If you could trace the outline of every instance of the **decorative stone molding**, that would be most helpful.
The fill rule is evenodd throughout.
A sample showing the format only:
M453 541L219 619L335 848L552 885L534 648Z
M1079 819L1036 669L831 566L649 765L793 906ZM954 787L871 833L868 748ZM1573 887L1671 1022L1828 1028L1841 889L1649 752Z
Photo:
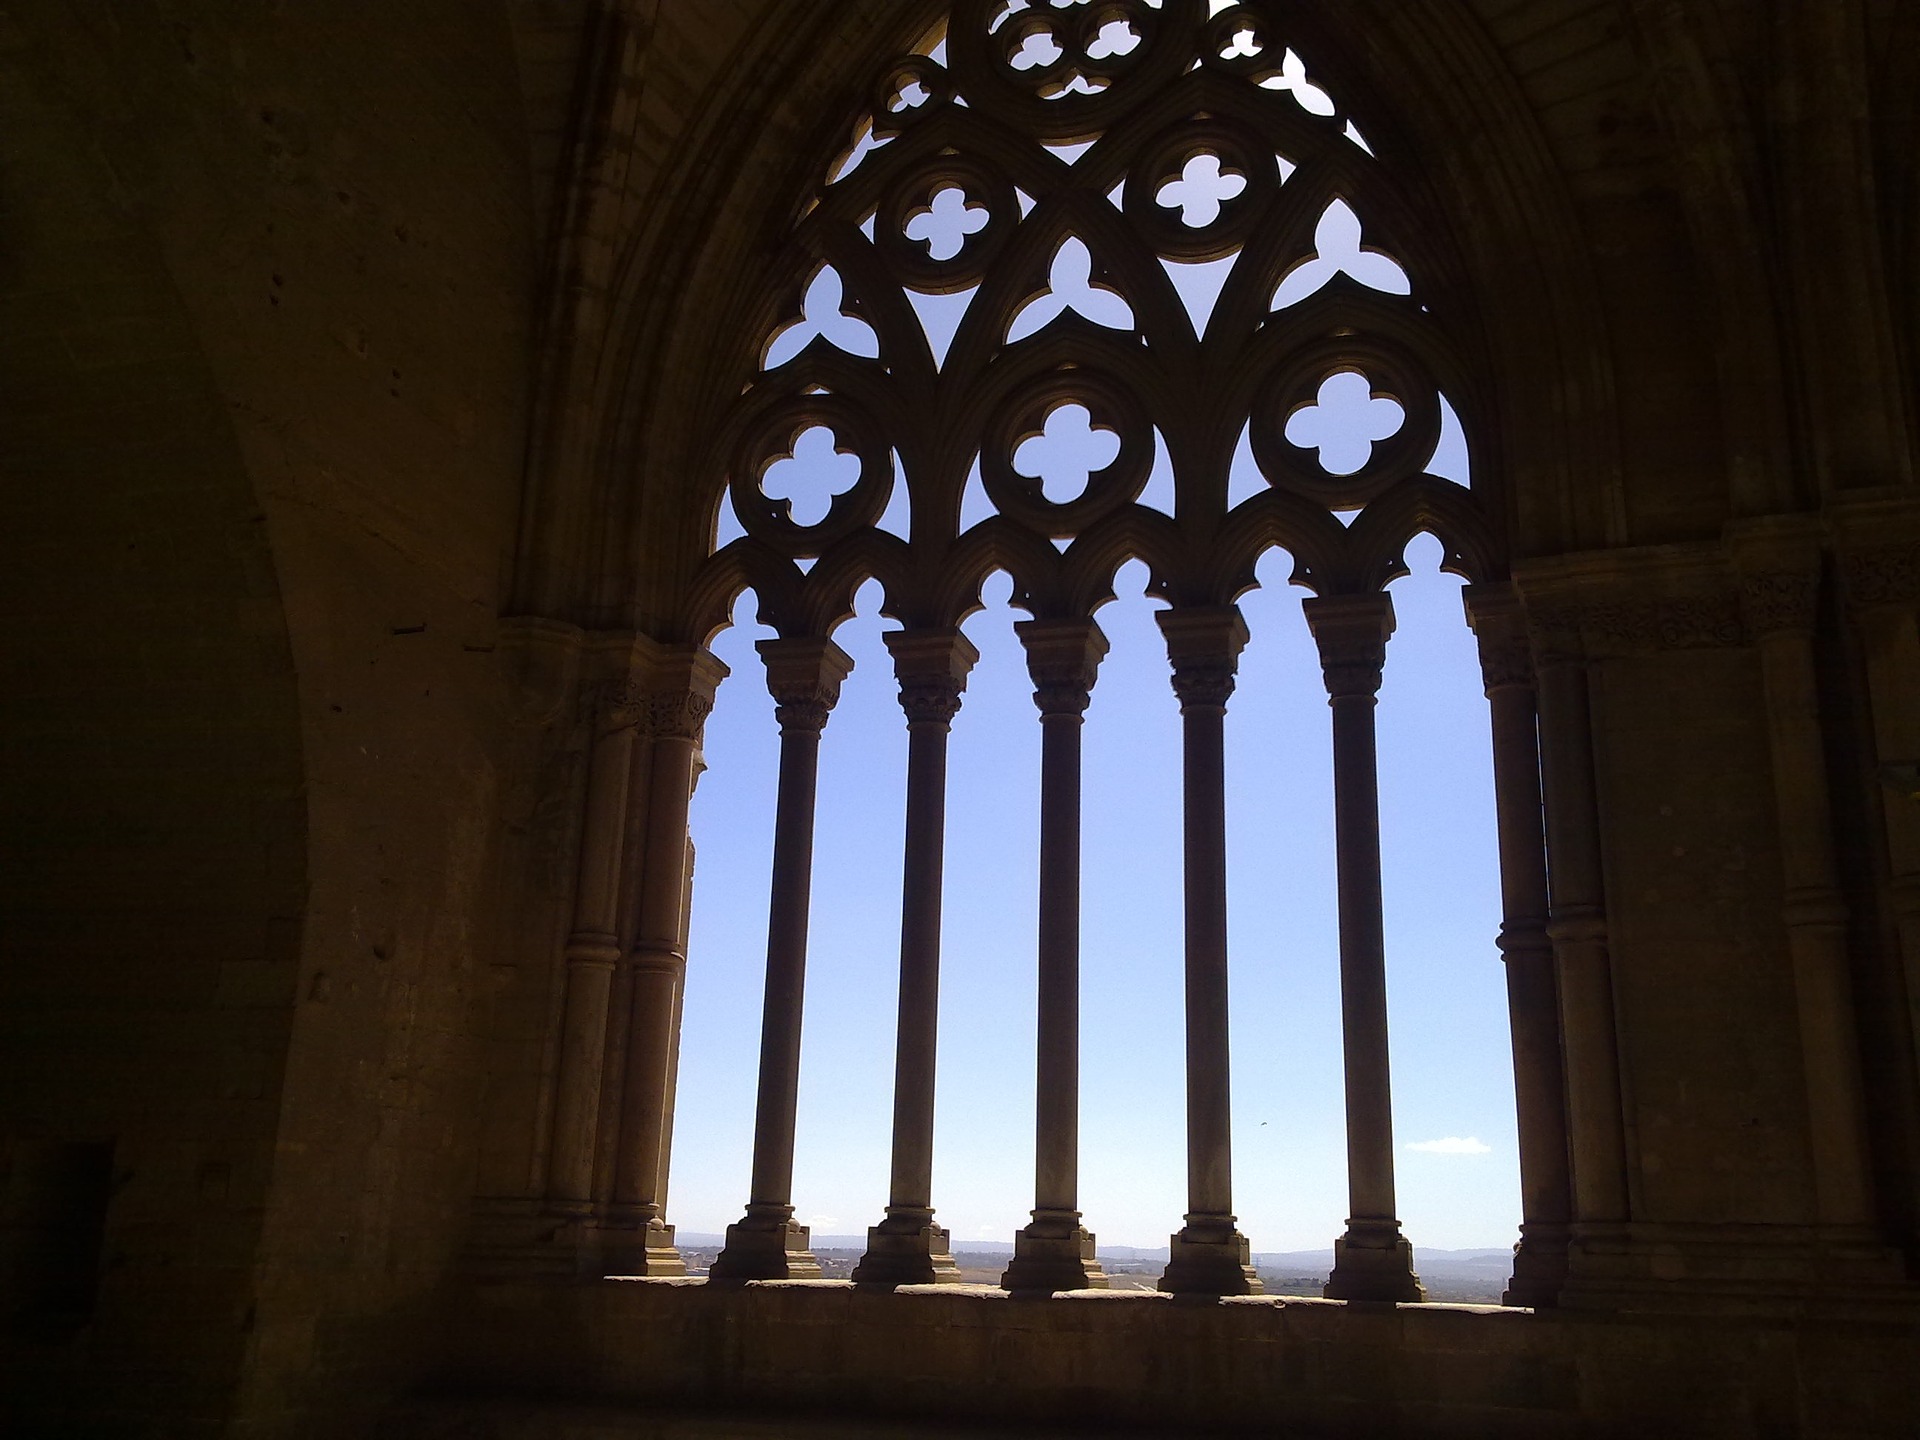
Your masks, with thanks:
M646 738L689 740L697 746L702 742L705 721L711 712L718 685L730 672L727 666L702 647L687 645L664 648L655 656L633 701Z

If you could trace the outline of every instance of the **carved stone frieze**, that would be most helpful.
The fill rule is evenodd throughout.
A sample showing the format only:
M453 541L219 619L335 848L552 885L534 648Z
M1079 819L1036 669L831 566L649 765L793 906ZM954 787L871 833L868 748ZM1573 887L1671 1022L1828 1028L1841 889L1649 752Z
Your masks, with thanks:
M1535 661L1542 666L1579 658L1580 653L1632 653L1732 647L1745 643L1747 633L1742 622L1740 598L1731 593L1705 593L1631 600L1610 600L1573 604L1553 604L1535 608L1530 615Z
M1814 570L1769 570L1744 574L1741 578L1741 611L1748 629L1757 636L1811 631L1815 623L1819 594L1819 575Z
M1910 606L1920 602L1920 544L1907 543L1845 550L1841 555L1848 599L1854 607Z

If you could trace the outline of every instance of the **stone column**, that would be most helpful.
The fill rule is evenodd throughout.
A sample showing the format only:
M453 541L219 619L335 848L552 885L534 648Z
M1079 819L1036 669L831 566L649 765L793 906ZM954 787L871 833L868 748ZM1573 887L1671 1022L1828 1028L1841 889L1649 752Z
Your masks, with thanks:
M1077 1205L1081 839L1081 730L1100 661L1108 650L1108 641L1093 619L1026 620L1015 627L1025 649L1042 725L1036 1108L1036 1184L1032 1222L1016 1234L1014 1257L1001 1282L1006 1290L1024 1294L1107 1287L1096 1258L1095 1239L1082 1225Z
M1462 595L1477 639L1490 712L1503 915L1498 942L1506 974L1513 1059L1522 1199L1521 1235L1504 1303L1538 1308L1554 1305L1565 1279L1571 1188L1558 988L1547 930L1548 902L1536 701L1531 651L1517 597L1505 583L1468 586Z
M1807 1098L1816 1217L1828 1240L1869 1241L1875 1215L1855 1012L1846 939L1848 916L1835 849L1814 646L1821 559L1817 541L1811 534L1800 544L1751 529L1734 541L1742 570L1742 612L1761 662L1785 898L1784 918L1792 961Z
M1844 517L1850 540L1841 556L1850 618L1859 637L1866 670L1888 871L1887 897L1897 932L1909 1003L1906 1020L1914 1049L1920 1053L1920 542L1912 537L1920 522L1909 499L1879 515L1867 504Z
M728 668L702 648L685 645L661 656L647 703L648 727L652 737L644 849L639 875L634 934L627 957L628 1000L625 1069L613 1193L603 1240L603 1267L611 1274L673 1275L685 1273L665 1217L671 1079L675 1068L675 1023L684 982L688 886L688 807L699 763L700 736L717 687Z
M618 893L639 715L624 681L603 679L589 684L584 706L591 735L571 929L564 950L564 998L548 1167L547 1206L548 1212L583 1219L593 1210L593 1184L612 983L622 953L619 936Z
M1411 1246L1401 1233L1396 1209L1381 884L1375 724L1376 697L1394 620L1390 597L1376 593L1306 599L1302 606L1318 646L1331 707L1343 1044L1350 1210L1345 1233L1336 1239L1334 1266L1324 1293L1327 1298L1366 1301L1419 1301L1426 1298L1412 1267Z
M1238 1232L1231 1199L1230 1092L1224 782L1224 715L1248 632L1237 606L1212 606L1158 611L1155 617L1166 639L1183 720L1185 962L1185 1027L1187 1070L1188 1209L1182 1229L1171 1238L1170 1261L1158 1287L1177 1294L1214 1295L1259 1293L1261 1285L1250 1263L1248 1240Z
M868 1249L850 1277L857 1283L884 1286L958 1282L960 1276L949 1250L949 1232L934 1224L931 1200L948 735L970 671L979 658L976 648L956 628L882 633L893 659L909 733L900 974L890 1190L885 1219L869 1231Z
M758 641L781 730L766 977L750 1199L743 1220L728 1227L725 1246L708 1273L713 1280L817 1278L822 1272L808 1249L809 1230L794 1222L791 1192L810 895L818 755L821 733L853 662L838 646L823 638L782 638Z
M1629 1215L1623 1092L1603 886L1587 667L1576 618L1564 613L1540 616L1531 631L1537 681L1544 809L1549 861L1548 931L1559 981L1573 1201L1574 1244L1617 1244Z

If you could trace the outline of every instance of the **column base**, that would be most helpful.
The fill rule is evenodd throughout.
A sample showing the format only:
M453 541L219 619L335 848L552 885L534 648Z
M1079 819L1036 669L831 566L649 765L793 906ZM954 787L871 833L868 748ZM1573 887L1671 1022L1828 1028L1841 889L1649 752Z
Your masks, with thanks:
M1054 1212L1034 1210L1031 1224L1016 1233L1014 1256L1000 1283L1002 1288L1014 1294L1048 1294L1074 1290L1108 1288L1108 1280L1097 1263L1095 1237L1081 1225L1079 1211Z
M961 1283L958 1267L950 1252L949 1231L932 1223L931 1211L890 1214L878 1225L869 1229L867 1249L849 1277L855 1284L886 1288L910 1285Z
M1426 1292L1413 1270L1412 1246L1399 1232L1397 1220L1375 1221L1349 1221L1347 1232L1335 1240L1335 1264L1322 1296L1336 1300L1399 1303L1417 1303L1426 1301Z
M602 1222L598 1230L601 1277L658 1277L687 1275L687 1267L676 1248L674 1227L656 1218L646 1217L630 1220L615 1214Z
M1568 1226L1563 1222L1534 1222L1521 1225L1521 1238L1515 1247L1513 1269L1502 1299L1503 1305L1540 1309L1557 1308L1567 1278L1568 1258Z
M1237 1230L1234 1216L1187 1216L1184 1228L1170 1238L1170 1261L1156 1288L1171 1295L1212 1296L1263 1294L1263 1286L1251 1264L1249 1242Z
M709 1269L709 1281L742 1281L822 1278L821 1268L809 1249L810 1229L792 1220L790 1206L773 1213L757 1213L751 1205L742 1221L727 1228L724 1247Z

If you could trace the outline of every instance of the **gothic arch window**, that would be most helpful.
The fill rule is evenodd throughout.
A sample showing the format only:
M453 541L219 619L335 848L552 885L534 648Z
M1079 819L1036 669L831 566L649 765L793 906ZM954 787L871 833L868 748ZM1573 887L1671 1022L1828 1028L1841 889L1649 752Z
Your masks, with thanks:
M958 0L947 23L885 69L847 149L826 164L759 308L763 339L711 451L714 548L685 597L686 684L652 699L653 783L636 952L664 958L636 965L616 1196L648 1230L636 1268L672 1266L664 1206L685 872L677 859L700 706L718 677L702 649L748 588L775 636L758 644L782 729L752 1192L711 1272L715 1280L817 1275L791 1196L817 748L851 661L831 639L863 585L879 582L910 740L900 1001L890 1200L855 1279L889 1285L950 1278L954 1267L932 1206L932 1125L946 743L976 652L959 628L994 571L1009 574L1042 725L1036 1198L1004 1283L1045 1292L1102 1283L1077 1207L1079 729L1107 644L1095 617L1123 563L1145 562L1182 718L1188 1206L1161 1288L1216 1296L1259 1288L1233 1210L1229 1157L1223 723L1248 630L1237 603L1271 549L1291 558L1331 700L1351 1213L1327 1293L1340 1299L1420 1299L1394 1201L1373 711L1394 616L1386 591L1416 534L1437 537L1447 570L1481 583L1503 574L1498 506L1464 482L1459 431L1476 392L1442 227L1290 37L1282 7L1222 0ZM1537 766L1530 782L1531 690L1490 670L1505 805L1535 810L1532 841L1502 817L1510 955L1538 942L1532 881L1507 864L1512 844L1539 850ZM1540 1162L1528 1190L1528 1228L1546 1246L1557 1218ZM1548 1055L1553 1021L1530 992L1516 1054ZM1555 1148L1553 1101L1533 1131Z

